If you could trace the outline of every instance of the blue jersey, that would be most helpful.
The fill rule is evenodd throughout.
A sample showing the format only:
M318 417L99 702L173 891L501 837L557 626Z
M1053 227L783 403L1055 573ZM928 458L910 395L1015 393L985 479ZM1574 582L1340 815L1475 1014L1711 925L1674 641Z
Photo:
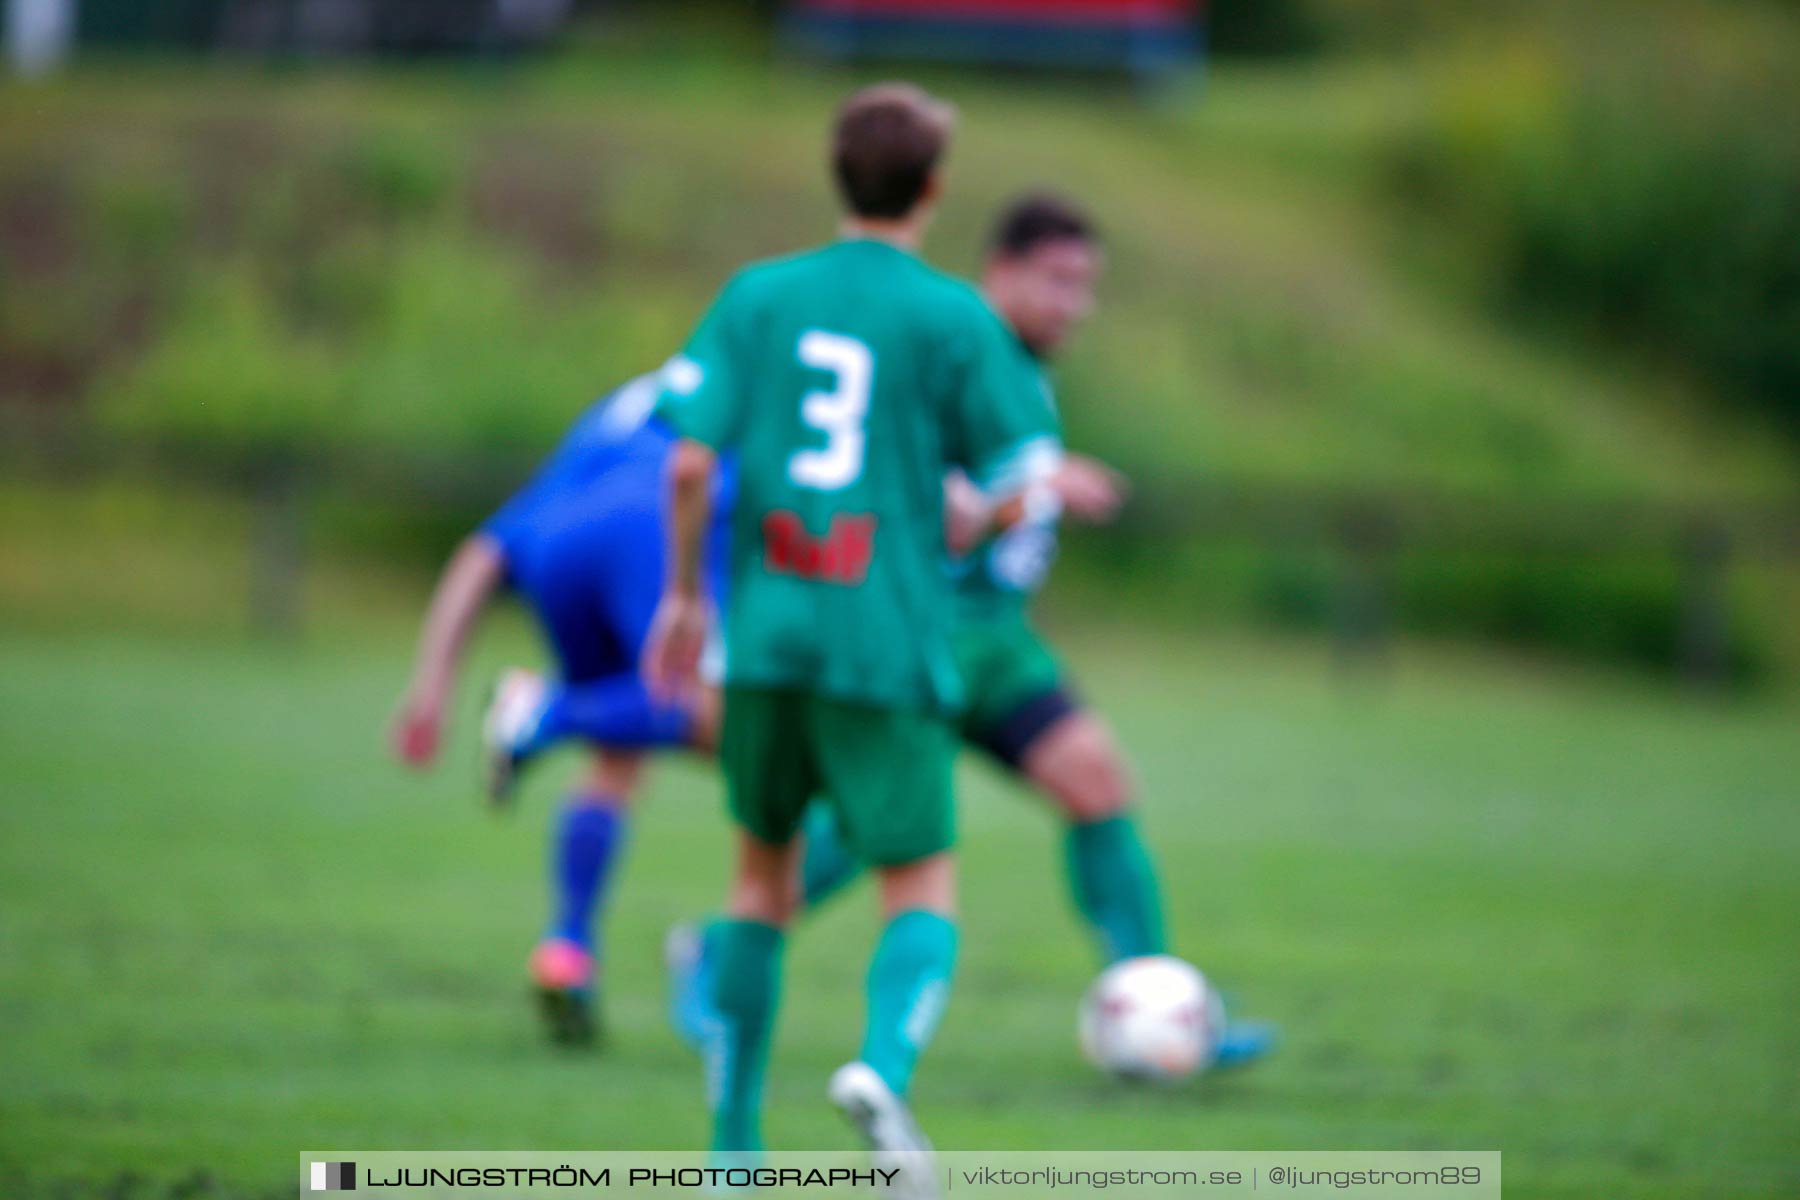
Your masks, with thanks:
M566 679L581 680L635 670L665 579L666 464L677 435L651 415L661 391L660 372L628 382L587 409L533 478L482 526L481 531L499 544L508 582L534 609L555 647ZM735 475L727 464L719 473L707 567L710 588L725 580L728 521Z

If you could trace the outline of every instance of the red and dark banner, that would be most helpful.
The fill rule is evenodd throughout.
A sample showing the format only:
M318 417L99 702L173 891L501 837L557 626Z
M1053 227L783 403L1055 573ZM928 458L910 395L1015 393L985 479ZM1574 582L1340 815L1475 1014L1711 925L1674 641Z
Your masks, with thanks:
M1201 0L790 0L784 24L789 41L833 57L920 57L1068 67L1110 68L1150 74L1181 66L1199 55Z
M907 15L943 19L1006 19L1028 22L1055 20L1115 23L1190 21L1198 15L1198 0L799 0L792 7L866 15Z

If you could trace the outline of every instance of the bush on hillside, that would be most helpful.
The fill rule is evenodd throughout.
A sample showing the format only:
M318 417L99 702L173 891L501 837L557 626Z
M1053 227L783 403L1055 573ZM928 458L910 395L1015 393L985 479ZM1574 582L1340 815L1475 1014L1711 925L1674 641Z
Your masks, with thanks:
M1792 23L1769 21L1764 36L1695 18L1657 21L1633 34L1609 25L1606 37L1544 39L1462 61L1444 75L1431 115L1393 154L1392 175L1413 199L1443 214L1478 246L1494 298L1518 311L1649 348L1666 362L1705 373L1800 433L1800 137L1800 85L1790 68L1800 48Z

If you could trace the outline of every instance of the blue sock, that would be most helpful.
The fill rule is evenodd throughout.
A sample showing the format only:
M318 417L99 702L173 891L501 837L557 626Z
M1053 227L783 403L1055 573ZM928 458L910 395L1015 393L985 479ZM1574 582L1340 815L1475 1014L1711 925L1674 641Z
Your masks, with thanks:
M551 869L555 908L549 936L570 939L590 951L595 950L594 917L599 900L603 897L613 863L624 841L625 813L605 798L594 797L603 803L573 799L565 806L554 833Z
M810 910L836 894L861 874L863 865L850 850L842 838L836 814L826 802L815 801L803 816L802 828L805 844L801 867L802 909Z
M651 697L642 680L634 676L579 683L555 685L548 689L545 707L526 752L535 753L565 738L575 737L600 745L624 748L652 748L683 745L690 741L694 715L682 705L660 703Z
M888 923L879 940L867 977L867 1024L861 1057L897 1095L905 1096L919 1054L932 1035L946 1003L957 952L958 935L954 923L938 913L915 909L898 914Z

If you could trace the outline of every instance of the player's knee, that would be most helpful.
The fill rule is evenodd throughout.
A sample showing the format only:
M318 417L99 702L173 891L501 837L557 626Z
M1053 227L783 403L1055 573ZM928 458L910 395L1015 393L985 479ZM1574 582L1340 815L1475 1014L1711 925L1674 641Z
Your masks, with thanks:
M1078 823L1089 823L1114 816L1128 808L1133 799L1134 787L1129 768L1106 728L1093 720L1083 719L1050 733L1048 743L1026 760L1027 773L1053 799L1066 817Z
M632 795L628 791L604 785L590 777L582 786L570 794L567 805L573 808L587 808L622 813L628 810L632 803Z
M785 927L794 912L794 887L788 880L775 881L740 878L733 885L727 904L727 910L734 919L758 922L778 927Z
M745 833L740 839L739 859L727 900L727 912L736 919L756 921L780 927L787 924L797 906L796 842L781 846L764 843Z
M889 918L906 911L923 910L949 916L954 913L956 899L954 859L947 851L905 864L880 867L878 873L883 915Z
M1071 774L1070 785L1063 798L1065 812L1074 821L1085 823L1106 819L1125 810L1131 802L1132 792L1127 769L1117 756L1097 756L1081 763Z
M596 754L592 760L585 775L580 802L594 806L622 811L631 805L644 769L643 756L636 754L624 754L607 751Z
M767 873L740 870L733 882L726 909L735 919L756 921L779 927L785 926L794 912L796 901L796 885L789 875L773 876Z

